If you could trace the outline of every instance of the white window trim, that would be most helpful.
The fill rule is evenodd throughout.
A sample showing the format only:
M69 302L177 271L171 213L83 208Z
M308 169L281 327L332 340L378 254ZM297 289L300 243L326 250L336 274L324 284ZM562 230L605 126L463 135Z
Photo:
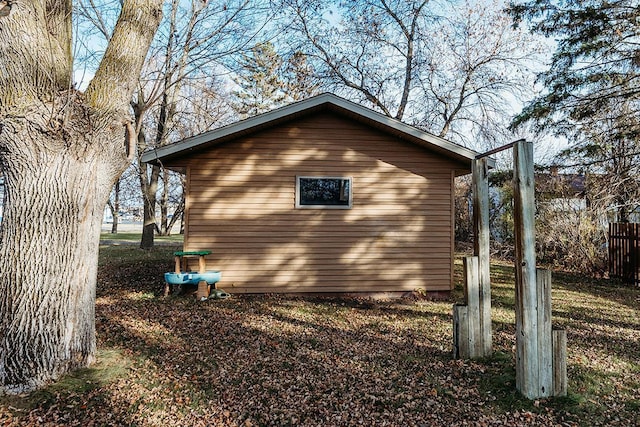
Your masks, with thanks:
M308 176L296 176L295 201L295 209L352 209L353 191L353 178L348 176ZM348 205L304 205L300 204L300 179L326 179L349 180L349 186Z

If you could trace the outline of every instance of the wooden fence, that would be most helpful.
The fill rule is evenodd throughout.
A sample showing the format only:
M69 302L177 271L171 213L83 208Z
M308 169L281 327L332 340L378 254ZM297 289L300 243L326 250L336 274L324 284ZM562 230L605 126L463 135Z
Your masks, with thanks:
M609 223L609 273L610 277L619 278L629 283L640 286L640 223Z

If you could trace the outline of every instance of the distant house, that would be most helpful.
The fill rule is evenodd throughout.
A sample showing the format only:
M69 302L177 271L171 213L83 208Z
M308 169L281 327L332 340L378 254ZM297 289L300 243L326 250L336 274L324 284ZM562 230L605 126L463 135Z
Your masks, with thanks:
M454 177L469 173L474 152L333 95L323 94L144 154L142 160L187 173L184 250L213 250L207 261L207 266L223 271L222 281L217 286L233 293L358 293L402 293L419 289L432 293L452 290L454 235Z
M587 180L585 174L567 173L559 173L557 167L551 167L549 173L537 173L535 177L536 183L536 190L539 194L540 202L545 204L549 209L561 212L572 212L584 210L588 207L587 191L586 190Z
M559 212L582 212L591 206L590 194L594 193L594 187L599 188L606 187L607 178L603 175L593 174L588 175L575 173L559 173L557 167L551 166L549 173L536 173L536 190L539 194L540 202L550 209ZM617 222L619 218L619 207L613 205L614 201L610 200L611 204L606 214L601 219L603 227L607 228L609 222ZM640 206L630 203L626 208L626 222L640 222Z

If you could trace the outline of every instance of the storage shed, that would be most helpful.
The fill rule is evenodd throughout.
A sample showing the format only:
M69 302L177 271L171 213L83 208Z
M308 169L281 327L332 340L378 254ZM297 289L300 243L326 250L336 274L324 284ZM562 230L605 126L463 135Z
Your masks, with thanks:
M318 96L175 143L144 154L142 160L187 173L184 251L211 250L206 266L223 271L219 287L233 293L402 293L414 291L439 292L452 290L454 238L454 177L470 172L471 162L477 153L331 94Z

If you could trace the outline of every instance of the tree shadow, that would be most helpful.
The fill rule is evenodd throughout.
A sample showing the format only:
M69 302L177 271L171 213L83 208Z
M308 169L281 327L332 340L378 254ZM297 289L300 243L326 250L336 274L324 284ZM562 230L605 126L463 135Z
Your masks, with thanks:
M494 320L494 356L478 361L461 361L451 359L451 301L378 301L356 298L283 296L279 295L232 296L229 300L198 302L192 297L154 298L162 268L171 262L156 260L140 272L143 276L126 284L100 281L96 308L99 348L119 351L129 363L126 374L86 390L71 387L38 404L31 417L67 417L67 424L90 423L97 415L106 421L102 425L147 425L151 420L178 425L240 425L248 420L255 425L284 425L294 423L309 425L346 425L364 420L370 425L396 425L401 414L405 424L471 423L489 420L519 423L515 414L530 412L547 424L564 422L567 410L581 414L590 393L575 389L588 383L590 376L608 375L595 367L570 364L570 396L565 399L549 399L537 406L515 392L513 352L514 325ZM585 352L590 342L573 338L570 331L570 355ZM622 408L615 411L626 420L631 415ZM633 406L627 395L621 396L622 403ZM144 278L153 271L157 277L152 281ZM580 324L594 320L585 315ZM79 377L92 382L92 374ZM627 348L634 343L620 342ZM637 345L629 354L638 353Z
M354 308L345 305L336 306L333 302L303 302L304 308L312 311L309 319L284 314L281 309L290 310L290 300L277 298L236 298L240 301L222 301L218 304L197 304L187 299L146 302L122 309L103 318L103 327L113 332L117 340L105 343L112 346L126 345L142 357L165 369L165 375L177 378L188 377L191 401L211 401L232 412L239 422L249 418L261 425L271 424L284 414L329 423L332 415L345 413L339 402L361 399L359 394L368 390L371 395L358 404L360 411L393 411L406 403L406 395L430 394L437 385L433 376L425 374L425 367L435 361L445 367L450 360L449 352L432 345L417 342L413 333L390 335L382 325L393 310L365 310L371 319L356 325L348 324ZM173 345L165 339L151 339L130 327L123 326L122 316L142 325L151 318L171 336L190 348ZM326 324L326 316L335 311L339 310L337 324ZM421 384L416 387L415 379L406 384L406 379L420 372ZM178 308L169 316L159 313L167 308L168 303ZM139 313L161 311L149 317L140 318ZM295 409L290 404L304 397ZM323 402L328 399L331 404L323 409ZM255 395L261 396L261 403L255 402ZM387 417L381 415L379 422Z

